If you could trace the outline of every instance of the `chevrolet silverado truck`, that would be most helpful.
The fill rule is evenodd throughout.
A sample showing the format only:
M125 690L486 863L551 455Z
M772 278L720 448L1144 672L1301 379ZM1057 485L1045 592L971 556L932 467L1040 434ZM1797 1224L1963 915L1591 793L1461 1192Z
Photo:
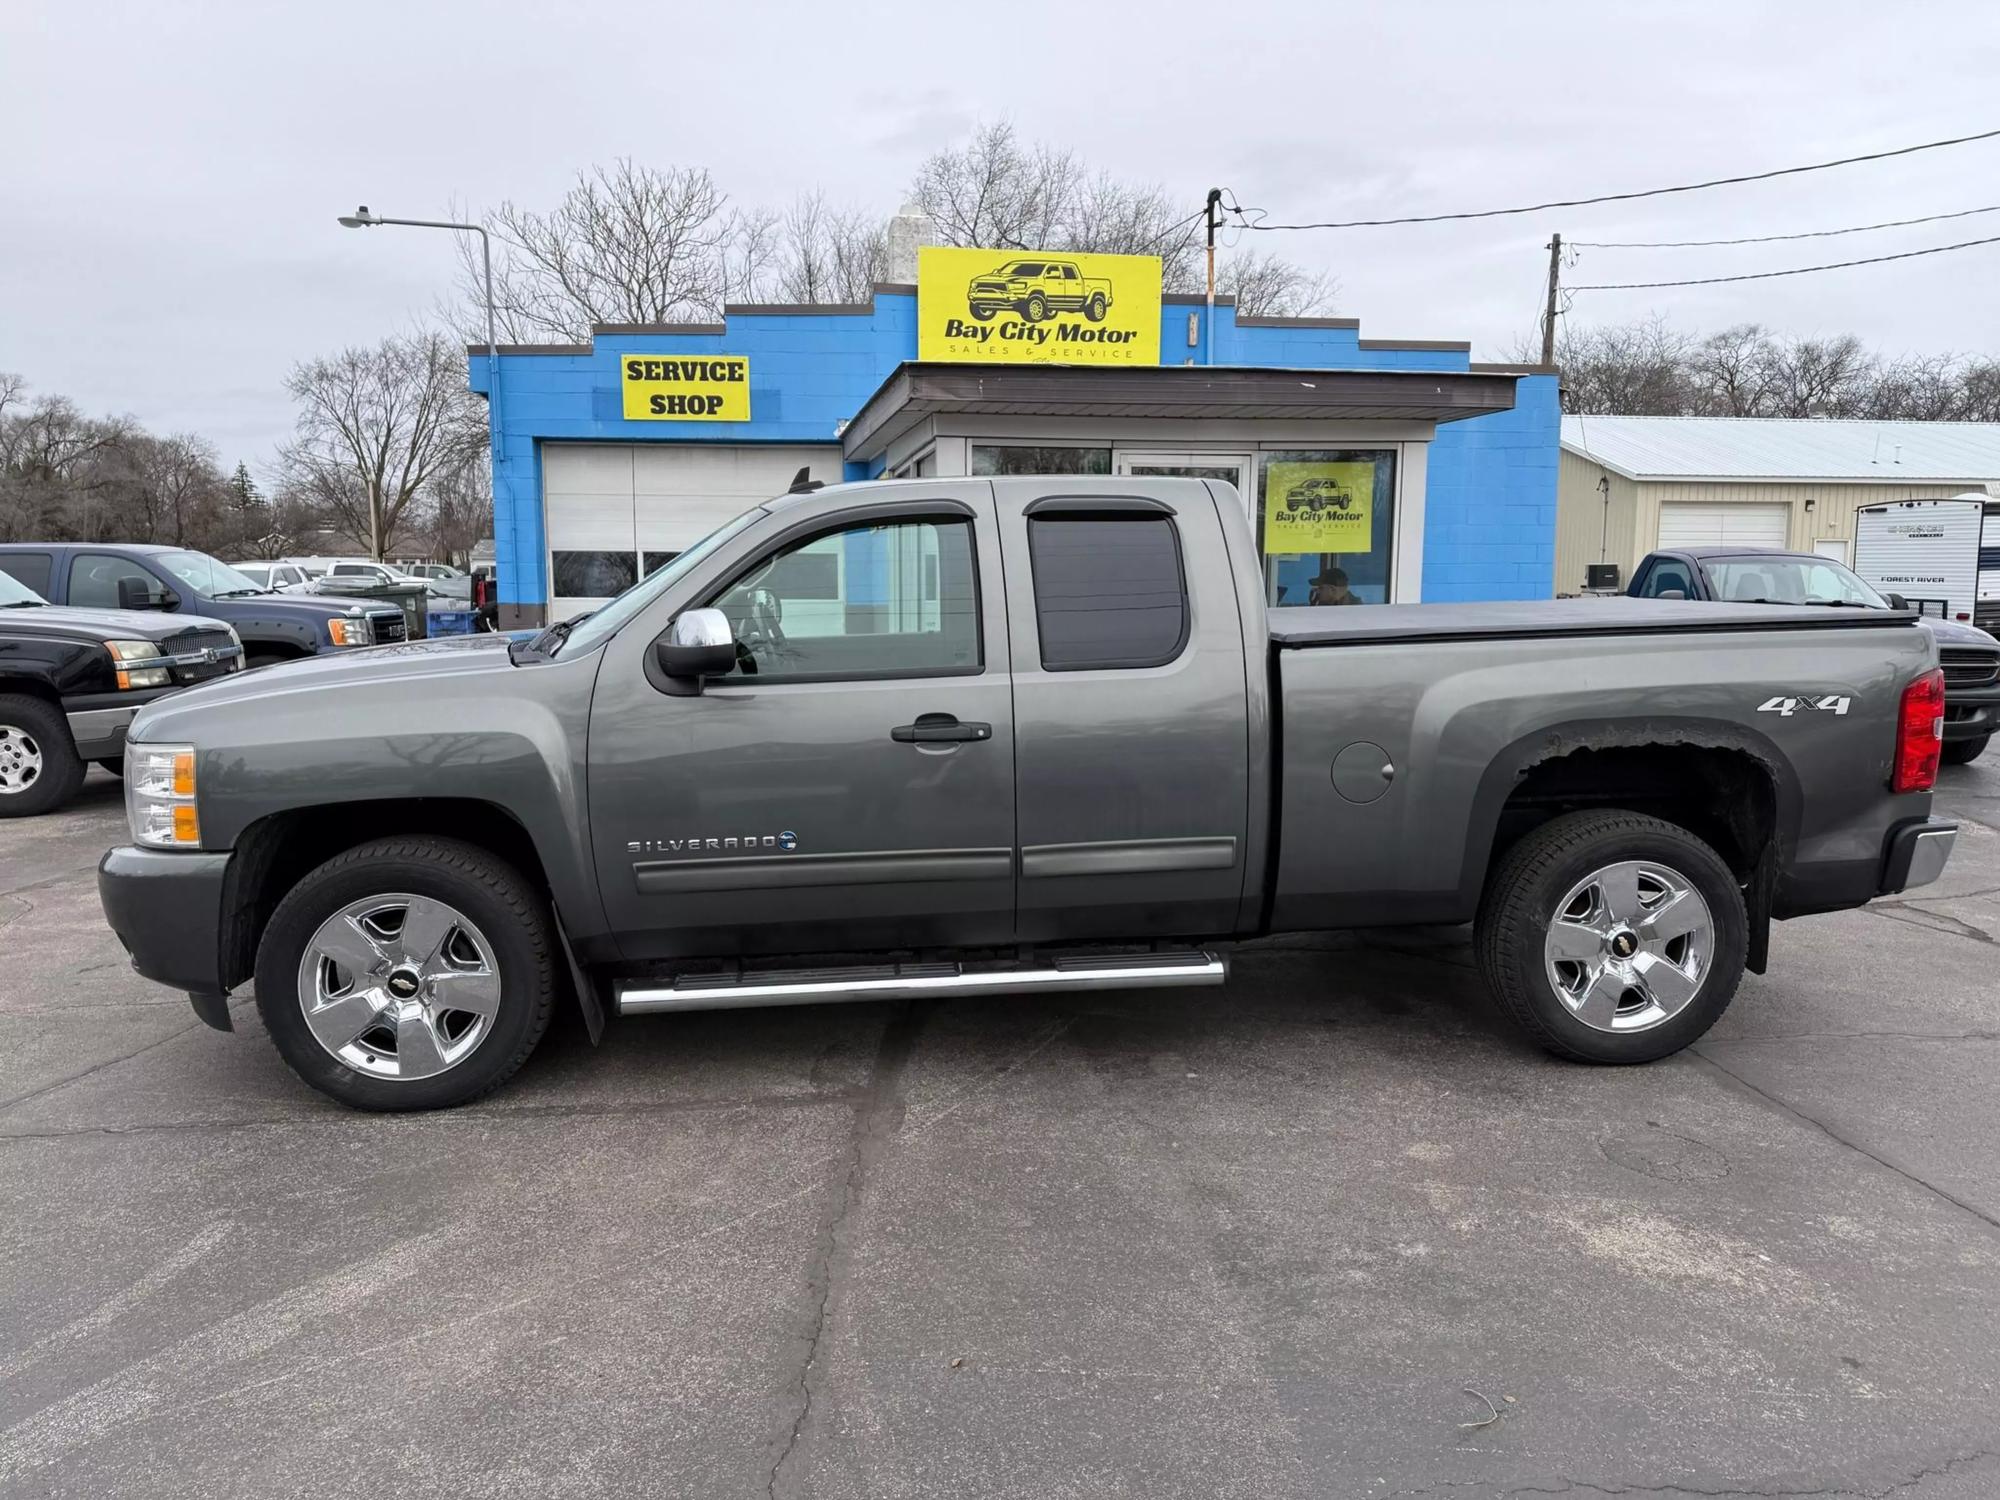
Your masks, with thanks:
M1837 560L1814 554L1721 546L1672 549L1650 553L1635 572L1629 592L1635 597L1684 597L1698 600L1793 604L1870 609L1908 608L1901 596L1882 594ZM1945 689L1942 759L1945 764L1965 765L1981 756L2000 723L2000 642L1984 628L1925 614L1919 622L1938 642Z
M169 693L242 669L244 653L229 626L217 620L185 616L169 619L141 612L76 610L55 607L5 573L0 573L0 818L31 816L55 810L74 797L92 761L116 772L121 768L128 727L142 706Z
M0 569L57 604L88 608L114 608L195 614L227 622L240 638L249 667L261 667L355 647L405 640L407 629L404 613L393 604L308 597L278 591L249 578L205 553L162 545L73 543L0 543Z
M1108 278L1083 278L1076 263L1068 260L1032 258L1012 261L992 273L974 278L968 289L968 304L973 318L985 322L999 312L1011 310L1030 323L1039 323L1062 311L1081 312L1090 322L1102 321L1111 305L1111 284Z
M1486 982L1531 1038L1568 1059L1637 1064L1698 1039L1766 958L1769 921L1854 906L1937 878L1957 827L1930 814L1943 692L1935 644L1908 613L1632 600L1266 610L1262 568L1242 501L1229 485L1196 479L1007 477L800 486L735 518L593 614L524 636L462 637L360 651L195 690L143 710L126 751L130 840L100 863L102 906L140 974L187 991L202 1020L229 1029L228 991L251 983L266 1032L305 1082L350 1105L386 1110L450 1106L495 1088L525 1062L565 995L598 1035L610 1015L826 1001L1223 985L1232 943L1281 931L1473 921Z

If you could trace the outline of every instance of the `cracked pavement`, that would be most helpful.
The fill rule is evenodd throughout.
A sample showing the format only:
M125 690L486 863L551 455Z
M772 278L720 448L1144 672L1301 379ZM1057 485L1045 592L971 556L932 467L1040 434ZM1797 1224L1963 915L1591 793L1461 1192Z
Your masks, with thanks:
M713 1014L622 1021L595 1050L567 1017L514 1084L469 1110L393 1120L344 1112L290 1078L241 995L232 1036L200 1027L183 1000L130 974L95 905L94 860L123 831L118 785L95 771L72 810L0 827L0 1485L6 1496L543 1495L910 1497L1862 1496L1946 1500L2000 1493L2000 758L1946 771L1939 806L1967 824L1944 882L1888 904L1779 926L1771 965L1696 1050L1643 1070L1557 1064L1524 1046L1488 1010L1460 929L1281 940L1242 953L1228 989Z

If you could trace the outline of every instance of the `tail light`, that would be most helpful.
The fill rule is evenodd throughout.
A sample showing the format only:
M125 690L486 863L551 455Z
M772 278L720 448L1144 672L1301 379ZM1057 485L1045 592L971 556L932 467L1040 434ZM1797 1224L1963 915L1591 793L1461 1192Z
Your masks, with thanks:
M488 580L482 575L473 580L472 601L476 607L483 607L487 601Z
M1935 783L1940 760L1945 702L1944 676L1941 669L1934 668L1907 684L1900 699L1896 748L1891 777L1891 791L1901 793L1931 790Z

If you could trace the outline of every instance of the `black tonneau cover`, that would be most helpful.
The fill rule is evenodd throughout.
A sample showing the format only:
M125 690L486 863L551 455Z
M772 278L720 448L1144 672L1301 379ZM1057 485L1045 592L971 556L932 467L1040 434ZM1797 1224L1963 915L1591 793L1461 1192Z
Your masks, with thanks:
M1730 633L1821 628L1912 627L1918 618L1916 612L1845 607L1747 604L1621 598L1451 604L1416 604L1352 607L1327 606L1274 609L1269 614L1270 637L1278 649L1392 642L1543 637L1564 635Z

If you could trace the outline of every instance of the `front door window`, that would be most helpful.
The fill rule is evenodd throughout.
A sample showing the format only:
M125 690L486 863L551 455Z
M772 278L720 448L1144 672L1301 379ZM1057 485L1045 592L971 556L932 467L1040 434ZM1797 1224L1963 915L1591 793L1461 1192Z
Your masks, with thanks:
M1396 451L1384 450L1275 450L1258 455L1258 494L1254 515L1265 571L1267 602L1274 607L1385 603L1391 598L1396 496Z

